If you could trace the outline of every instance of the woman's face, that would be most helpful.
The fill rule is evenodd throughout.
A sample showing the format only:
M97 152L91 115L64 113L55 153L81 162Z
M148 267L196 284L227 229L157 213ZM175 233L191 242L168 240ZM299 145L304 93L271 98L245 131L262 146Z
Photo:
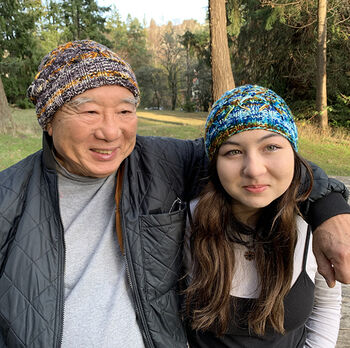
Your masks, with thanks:
M219 179L224 189L236 202L233 207L234 212L240 221L247 222L249 218L257 213L261 208L265 207L285 192L291 184L294 173L294 152L290 143L285 137L274 132L263 130L248 130L234 135L227 139L221 146L218 152L217 162L216 166Z

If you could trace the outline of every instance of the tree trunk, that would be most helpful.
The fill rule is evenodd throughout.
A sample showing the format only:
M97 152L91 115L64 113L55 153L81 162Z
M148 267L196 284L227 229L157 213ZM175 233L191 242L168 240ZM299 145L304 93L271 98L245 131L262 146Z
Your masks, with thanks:
M0 133L4 133L14 128L14 124L10 110L8 106L7 98L4 89L1 77L0 78Z
M327 99L327 88L326 61L327 45L326 41L327 37L327 21L326 17L327 13L327 0L318 0L318 39L317 62L317 89L316 104L317 110L319 117L319 122L322 129L326 129L328 126Z
M212 82L213 80L212 91L213 101L215 101L226 91L235 87L233 75L230 60L227 35L226 14L226 0L209 0L210 35L211 55L211 60Z
M190 63L189 44L187 44L186 49L186 96L185 101L187 105L187 110L185 111L189 111L191 107L190 106L191 101L192 97L192 75Z

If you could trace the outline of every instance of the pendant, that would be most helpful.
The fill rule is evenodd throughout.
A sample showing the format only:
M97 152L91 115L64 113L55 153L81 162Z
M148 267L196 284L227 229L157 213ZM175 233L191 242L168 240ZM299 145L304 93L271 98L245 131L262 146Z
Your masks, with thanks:
M255 259L255 253L254 251L249 249L250 250L247 250L244 254L245 259L249 261L251 261Z

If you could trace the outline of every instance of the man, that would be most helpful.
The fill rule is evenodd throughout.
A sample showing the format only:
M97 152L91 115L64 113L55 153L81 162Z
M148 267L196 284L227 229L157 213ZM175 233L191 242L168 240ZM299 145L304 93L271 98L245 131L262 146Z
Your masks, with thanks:
M184 203L198 193L198 184L206 164L202 140L194 141L136 136L137 120L136 109L139 99L139 91L135 77L129 65L104 46L92 41L84 40L65 44L48 54L42 61L38 73L28 91L29 96L36 106L38 120L43 129L43 149L4 171L0 175L0 340L0 347L186 347L186 339L178 312L177 281L180 273L182 257L182 241L186 212ZM346 191L340 183L330 180L319 169L315 169L316 189L311 197L318 205L311 203L310 219L314 225L329 223L322 233L323 239L336 233L347 243L346 232L332 231L334 224L344 225L350 210L339 193ZM345 256L327 243L318 245L328 258ZM338 267L341 272L344 261Z

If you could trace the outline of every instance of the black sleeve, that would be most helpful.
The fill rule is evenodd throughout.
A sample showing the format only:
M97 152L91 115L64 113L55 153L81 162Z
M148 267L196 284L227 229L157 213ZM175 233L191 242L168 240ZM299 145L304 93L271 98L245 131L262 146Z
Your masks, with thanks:
M314 182L313 189L309 198L308 205L303 205L308 207L304 212L308 221L311 224L313 231L322 223L326 220L336 215L350 213L350 207L346 202L349 196L349 192L344 184L333 178L329 178L322 169L313 163L309 162L312 168L314 176Z
M307 203L302 205L300 208L306 219L311 225L314 230L324 221L336 215L350 213L350 207L346 201L349 196L349 192L344 184L333 178L329 178L323 170L312 162L309 162L313 171L314 179L313 188ZM185 189L186 195L186 200L189 201L197 196L207 181L207 170L208 160L204 148L204 143L203 138L188 142L189 147L186 173L186 185ZM304 185L308 179L304 175Z
M319 199L311 203L308 214L309 218L309 222L313 230L314 230L321 224L325 221L334 216L341 214L350 214L350 207L345 200L341 194L336 192L331 192L326 196Z
M203 137L199 139L188 141L187 146L188 144L187 158L185 172L186 179L185 184L186 200L189 201L193 199L198 196L207 181L207 173L208 159L205 152L204 141Z

